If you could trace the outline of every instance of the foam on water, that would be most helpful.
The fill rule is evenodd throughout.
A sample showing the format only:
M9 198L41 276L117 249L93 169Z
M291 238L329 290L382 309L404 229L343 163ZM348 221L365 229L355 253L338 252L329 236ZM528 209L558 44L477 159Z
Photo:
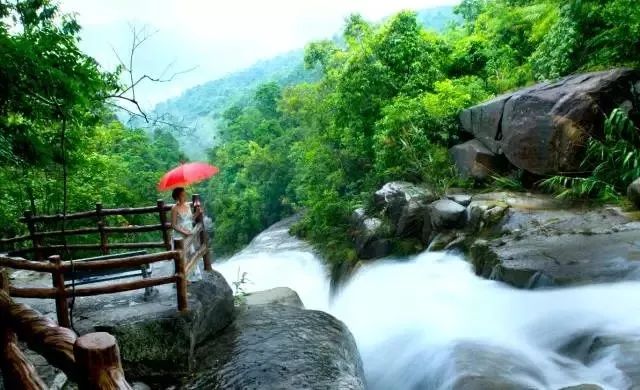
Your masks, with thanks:
M452 358L456 347L463 343L506 352L535 369L538 374L519 379L533 388L556 389L565 386L586 383L599 384L608 389L628 388L629 382L610 359L606 358L586 364L578 360L577 351L567 354L567 346L571 345L573 350L580 349L575 345L583 338L612 335L640 339L640 282L631 282L541 291L519 290L477 277L464 259L452 253L424 253L410 259L377 261L361 268L329 305L329 283L326 268L307 246L283 233L282 227L264 232L248 248L216 267L230 283L238 279L238 271L246 273L250 282L244 286L247 291L256 291L283 286L296 290L307 308L327 311L346 323L356 339L363 361L369 387L375 389L447 388L450 380L460 373Z

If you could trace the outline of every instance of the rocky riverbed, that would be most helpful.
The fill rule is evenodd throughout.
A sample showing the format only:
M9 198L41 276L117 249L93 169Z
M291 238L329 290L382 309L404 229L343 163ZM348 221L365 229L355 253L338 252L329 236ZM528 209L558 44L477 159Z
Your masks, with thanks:
M74 328L81 334L97 331L106 331L117 337L126 378L139 389L151 388L156 389L180 388L193 389L331 388L336 383L346 389L365 389L362 362L352 335L343 323L325 312L306 310L296 292L287 288L280 288L249 294L234 306L233 292L220 272L205 272L202 281L192 283L189 288L189 311L185 313L176 312L175 290L168 286L161 286L152 298L144 300L141 292L127 293L78 299L74 316ZM76 386L38 355L27 350L28 356L48 385L55 389L72 389ZM29 304L49 316L55 316L55 311L50 302L42 300L28 300ZM14 276L14 282L44 282L33 275L19 274Z
M464 212L462 217L442 224L430 234L431 246L452 248L453 253L469 248L485 248L468 261L456 254L426 251L416 257L364 261L330 302L328 273L309 246L287 234L289 219L258 236L252 245L228 261L215 265L227 280L216 273L207 274L204 281L191 285L190 315L177 315L173 289L164 286L152 300L145 303L140 292L114 296L79 299L75 310L76 327L84 331L107 330L118 336L128 380L141 381L153 388L245 388L452 389L523 388L556 390L573 386L579 389L627 389L639 385L640 322L628 314L640 308L634 298L640 291L640 284L635 281L633 250L618 252L613 261L605 250L607 239L630 243L637 237L635 215L616 208L577 209L547 196L505 192L480 194L447 194ZM531 241L557 251L555 257L566 258L561 241L565 237L574 249L583 248L593 238L603 237L590 252L585 249L583 263L551 266L534 256L526 268L514 268L503 253L520 248L517 243ZM262 290L244 297L240 306L234 306L230 285L240 270L248 274L247 291ZM50 384L72 388L59 373L31 354ZM585 267L585 272L565 278L570 269ZM54 309L40 301L39 309L52 315ZM538 254L539 250L522 251L521 257ZM425 207L428 212L441 211L440 207Z

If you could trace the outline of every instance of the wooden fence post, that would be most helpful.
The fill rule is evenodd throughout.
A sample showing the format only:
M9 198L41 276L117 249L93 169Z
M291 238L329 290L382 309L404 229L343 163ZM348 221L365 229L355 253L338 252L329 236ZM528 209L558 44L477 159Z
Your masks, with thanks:
M44 390L48 388L41 380L32 364L27 360L22 352L18 347L17 338L14 331L9 326L9 322L6 318L9 313L1 312L0 317L4 319L0 323L0 369L3 375L4 388L11 389ZM4 291L8 296L9 290L9 281L8 272L4 267L0 271L0 291Z
M202 213L195 218L196 225L202 223L202 228L199 234L200 244L206 246L207 250L203 257L204 270L208 271L212 271L211 256L208 239L208 234L205 228L204 223L204 217ZM200 209L201 200L199 194L193 194L192 199L193 204L199 205L196 207Z
M79 366L81 374L79 384L79 390L123 390L132 389L125 379L120 359L119 349L115 338L108 333L102 332L97 332L84 335L78 338L74 346L74 351L75 361Z
M179 238L174 240L174 249L177 253L174 259L175 263L175 273L177 277L176 286L178 310L182 312L187 310L188 306L187 295L187 277L185 269L185 255L183 239Z
M97 225L100 236L101 255L105 255L109 254L108 242L106 233L104 229L105 225L104 218L102 212L103 207L101 203L96 203L96 209Z
M43 260L43 255L40 249L40 239L36 235L37 231L36 230L35 224L33 220L33 214L31 210L25 210L23 215L31 237L34 253L34 260L40 261Z
M159 214L159 218L162 228L162 234L163 240L165 244L165 248L167 251L171 250L171 240L169 230L167 226L167 214L165 209L165 203L162 199L157 200L157 205Z
M70 328L70 320L66 293L64 283L64 276L62 268L61 259L59 255L54 255L49 257L50 263L56 266L56 270L52 272L52 278L53 286L57 291L55 300L56 302L56 308L58 324L63 327Z

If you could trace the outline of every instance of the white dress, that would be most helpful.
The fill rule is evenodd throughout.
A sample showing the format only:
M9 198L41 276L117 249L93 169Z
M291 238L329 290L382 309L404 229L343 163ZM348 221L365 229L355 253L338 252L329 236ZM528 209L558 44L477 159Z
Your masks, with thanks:
M176 225L182 229L188 231L193 231L193 224L194 220L190 205L188 206L186 212L181 212L178 208L177 213L177 218ZM197 281L202 280L202 273L200 269L200 261L198 261L192 271L187 277L189 281ZM173 228L173 239L180 238L184 239L186 236L177 230ZM196 250L193 243L186 249L188 254L193 254Z

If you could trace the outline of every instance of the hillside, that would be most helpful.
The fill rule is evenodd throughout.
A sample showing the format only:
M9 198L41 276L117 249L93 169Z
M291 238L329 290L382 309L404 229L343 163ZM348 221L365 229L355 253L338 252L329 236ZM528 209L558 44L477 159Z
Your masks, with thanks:
M221 115L229 106L247 98L248 94L259 85L266 82L275 81L284 86L296 84L305 81L315 81L319 76L316 72L305 70L302 62L304 53L303 49L297 49L271 59L261 61L248 68L192 88L186 91L180 96L159 104L155 107L154 114L167 120L185 125L190 128L178 137L183 150L191 159L203 159L207 149L216 144L216 133ZM459 19L453 12L453 7L436 7L422 10L418 12L418 19L425 27L439 31L443 30L449 23Z
M221 115L229 106L246 98L249 92L264 82L275 81L283 85L289 85L313 79L317 77L314 72L305 70L302 63L303 50L296 50L267 60L261 61L244 70L230 74L222 78L197 86L186 91L180 96L159 104L155 107L154 114L166 120L182 124L191 128L178 137L183 150L193 159L203 159L206 149L215 144L215 134Z

